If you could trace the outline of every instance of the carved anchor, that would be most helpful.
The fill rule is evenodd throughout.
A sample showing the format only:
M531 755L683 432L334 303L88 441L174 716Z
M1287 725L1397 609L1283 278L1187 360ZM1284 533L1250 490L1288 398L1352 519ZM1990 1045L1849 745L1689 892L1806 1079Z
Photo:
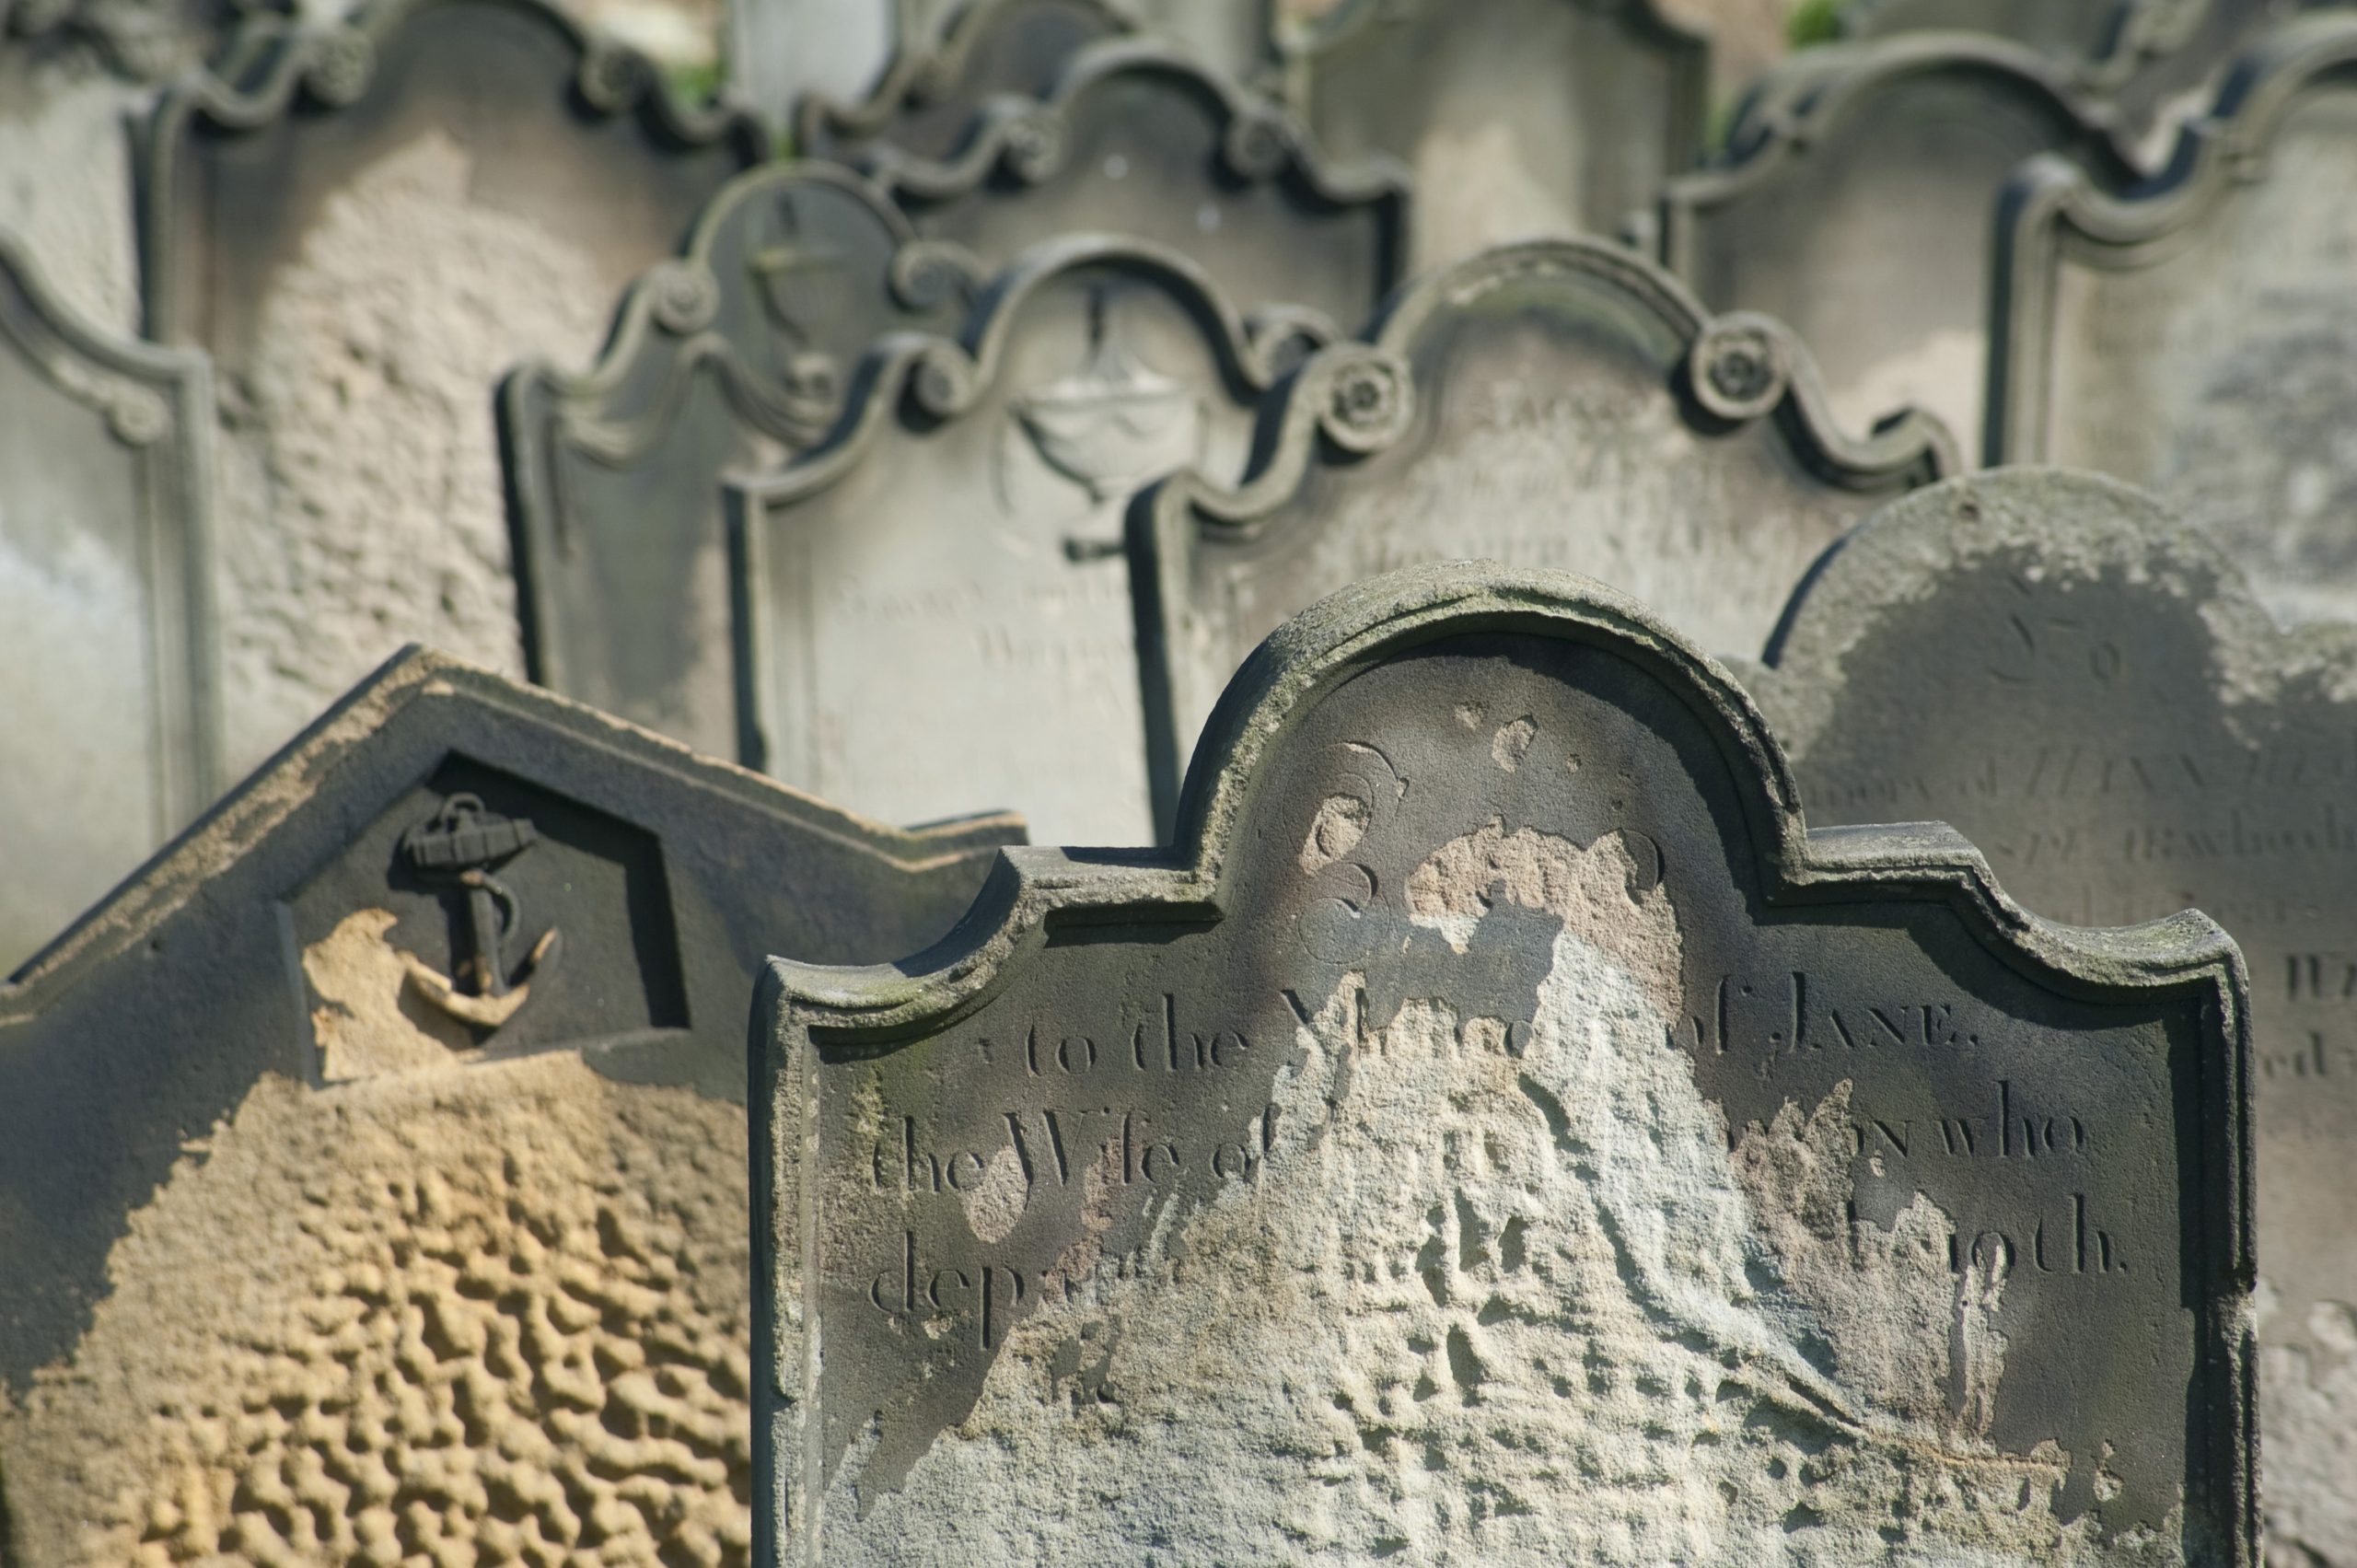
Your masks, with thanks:
M456 977L446 977L412 955L403 955L409 982L424 1001L475 1028L493 1031L507 1022L528 999L532 977L553 960L561 942L554 926L540 938L511 981L504 959L504 946L520 921L520 905L514 892L490 872L537 842L537 832L529 819L511 819L488 811L477 795L461 792L447 797L433 818L404 831L400 848L412 868L424 874L447 876L465 894L467 946L455 963Z

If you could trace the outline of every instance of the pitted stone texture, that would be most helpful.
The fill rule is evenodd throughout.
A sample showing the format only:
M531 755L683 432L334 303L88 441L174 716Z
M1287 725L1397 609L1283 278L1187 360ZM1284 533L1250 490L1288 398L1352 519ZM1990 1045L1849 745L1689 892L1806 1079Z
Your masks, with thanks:
M470 159L457 145L436 134L411 142L330 199L323 217L261 308L260 354L250 374L221 387L225 432L218 523L228 760L232 772L255 765L343 691L406 642L422 641L501 672L522 672L491 393L521 344L543 354L573 356L597 339L603 302L597 262L520 219L469 199Z
M749 1450L743 1112L681 1089L616 1086L564 1053L396 1074L319 1091L269 1076L185 1158L110 1259L114 1289L71 1363L50 1369L6 1424L16 1544L35 1563L111 1565L224 1562L719 1564L749 1562Z

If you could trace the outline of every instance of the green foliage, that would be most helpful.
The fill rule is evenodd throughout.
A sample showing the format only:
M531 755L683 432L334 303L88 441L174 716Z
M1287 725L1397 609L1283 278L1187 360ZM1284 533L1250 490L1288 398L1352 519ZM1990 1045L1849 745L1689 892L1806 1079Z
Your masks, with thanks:
M1798 49L1837 41L1840 35L1840 13L1843 0L1797 0L1787 18L1787 36L1792 46Z
M667 67L665 73L667 85L673 97L681 103L694 105L709 103L717 97L724 79L724 66L716 60L709 63L675 64Z

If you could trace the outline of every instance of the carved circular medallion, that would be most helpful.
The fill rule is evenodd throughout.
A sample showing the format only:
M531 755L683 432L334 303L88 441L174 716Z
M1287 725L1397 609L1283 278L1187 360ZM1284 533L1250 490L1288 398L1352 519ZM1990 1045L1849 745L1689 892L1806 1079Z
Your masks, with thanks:
M1369 348L1355 351L1337 350L1338 358L1325 370L1326 392L1320 413L1320 426L1330 440L1350 452L1364 455L1388 446L1405 429L1411 412L1412 395L1407 368L1399 360Z
M910 393L923 412L936 417L949 417L960 412L973 393L975 377L971 362L953 344L942 343L925 346L909 378Z
M1258 180L1271 179L1284 168L1291 148L1291 139L1283 123L1275 116L1263 112L1244 112L1229 124L1223 137L1222 156L1230 171L1244 180Z
M683 336L710 325L716 313L719 298L717 281L708 268L696 263L671 261L659 264L654 271L651 283L654 318L665 330Z
M371 40L355 29L339 26L320 37L313 46L312 56L304 72L304 82L310 95L327 108L349 107L366 92L376 70L376 51Z
M948 307L981 281L970 252L948 243L919 239L901 246L893 254L888 268L888 285L896 301L908 309L924 311Z
M1006 122L1004 133L1002 160L1005 168L1026 182L1039 184L1062 166L1065 150L1063 131L1051 112L1035 109L1015 116Z
M119 441L135 447L143 447L161 439L170 426L170 411L164 398L153 389L125 385L115 389L108 401L107 415L109 429Z
M627 109L654 84L653 71L648 62L635 51L609 42L591 43L582 61L578 79L579 92L592 109L604 113L615 113Z
M1710 323L1693 346L1689 362L1693 389L1698 400L1713 414L1730 421L1752 420L1769 412L1782 399L1789 381L1789 365L1783 343L1778 333L1766 322L1736 317Z

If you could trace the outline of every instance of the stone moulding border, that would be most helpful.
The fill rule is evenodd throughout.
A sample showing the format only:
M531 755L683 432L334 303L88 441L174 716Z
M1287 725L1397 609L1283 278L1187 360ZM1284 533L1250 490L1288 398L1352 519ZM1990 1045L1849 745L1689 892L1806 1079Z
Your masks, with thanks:
M852 103L818 91L805 96L794 106L793 125L796 151L820 150L832 157L883 134L902 112L939 98L955 87L976 50L1008 14L1017 12L1034 0L968 0L928 30L914 22L911 0L893 5L899 33L885 71L865 98ZM1107 37L1133 36L1138 30L1134 17L1112 0L1064 0L1102 18Z
M1636 215L1631 223L1654 223L1662 262L1682 278L1693 276L1697 229L1704 214L1770 186L1784 165L1838 131L1850 114L1883 88L1911 77L1952 73L1991 78L2056 110L2102 147L2107 173L2123 183L2143 171L2116 108L2088 90L2073 67L2008 40L1934 31L1807 51L1777 66L1747 92L1721 151L1704 167L1673 177L1662 190L1655 215Z
M1259 777L1318 703L1353 675L1423 644L1474 633L1514 632L1608 647L1677 691L1712 736L1733 774L1768 903L1835 905L1897 899L1944 903L1990 951L2043 985L2088 999L2138 999L2174 993L2200 998L2205 1025L2200 1062L2202 1163L2216 1178L2202 1226L2202 1351L2196 1362L2212 1426L2189 1457L2189 1481L2212 1492L2213 1515L2233 1528L2228 1562L2247 1568L2258 1562L2252 1330L2247 1297L2253 1280L2247 981L2240 954L2214 922L2192 911L2136 927L2102 930L2061 926L2032 915L2000 889L1981 854L1945 825L1808 830L1785 757L1757 707L1726 671L1631 598L1572 574L1514 570L1483 562L1413 569L1347 587L1288 622L1254 652L1220 699L1186 782L1174 847L1144 852L1004 849L974 908L940 944L898 965L831 969L772 958L757 993L751 1023L757 1323L755 1412L756 1556L762 1562L816 1562L820 1523L815 1505L790 1516L791 1495L816 1496L809 1476L792 1488L779 1462L791 1454L820 1352L817 1333L790 1334L779 1324L778 1281L817 1278L815 1258L778 1256L780 1150L810 1146L808 1074L814 1051L868 1052L946 1028L993 997L1055 927L1113 921L1216 923L1244 867L1237 829Z
M138 546L153 643L151 676L157 702L155 745L160 814L149 842L161 842L201 811L221 787L221 704L211 508L214 393L211 359L200 352L114 336L87 321L52 292L37 264L8 233L0 229L0 296L22 308L0 308L0 346L18 353L64 395L104 416L110 436L142 470Z
M1184 470L1148 489L1132 513L1130 540L1156 820L1173 821L1184 760L1183 715L1208 711L1212 692L1191 689L1193 674L1171 651L1188 645L1189 582L1200 543L1248 541L1279 526L1272 518L1313 470L1388 448L1413 428L1415 407L1413 345L1434 319L1470 308L1495 288L1537 279L1556 280L1564 291L1603 295L1663 327L1685 344L1689 421L1736 426L1768 419L1810 473L1837 487L1862 491L1911 476L1924 483L1960 471L1954 441L1937 419L1906 410L1863 441L1845 435L1832 417L1812 357L1789 330L1769 317L1742 311L1714 318L1677 279L1627 248L1598 241L1562 238L1501 247L1421 279L1393 296L1364 341L1338 343L1312 357L1262 409L1255 467L1233 490Z
M926 422L952 422L967 414L998 378L1015 327L1032 296L1079 268L1109 268L1150 282L1189 311L1234 391L1246 401L1261 397L1284 375L1293 348L1331 339L1332 330L1307 313L1282 308L1245 318L1198 263L1177 250L1145 242L1097 236L1068 236L1030 248L986 287L958 338L918 332L891 333L876 344L855 373L844 416L824 446L769 473L731 477L725 484L729 531L740 761L765 770L784 748L768 730L778 707L770 672L773 636L760 586L768 573L765 536L770 514L833 486L865 460L885 430L911 411Z
M373 672L0 986L0 1029L22 1022L67 988L79 984L157 931L329 786L337 773L372 749L381 730L417 702L449 699L497 707L527 729L551 731L662 772L694 789L726 796L914 872L1021 839L1022 819L1008 812L986 813L908 830L880 824L559 695L518 682L412 644Z
M308 24L266 14L249 18L211 68L192 72L165 89L134 142L145 335L158 342L174 341L189 330L174 283L181 241L174 217L184 146L197 124L226 132L249 134L290 117L299 102L331 111L352 107L369 92L382 42L407 27L429 25L435 11L452 5L494 6L516 13L554 34L576 57L573 86L582 105L598 117L635 116L665 145L690 149L725 143L749 167L768 155L768 136L749 112L718 107L688 108L672 97L653 62L635 50L594 34L547 0L368 0L343 21Z
M596 364L579 373L545 359L526 360L505 377L499 392L500 432L528 664L534 680L562 688L567 679L559 645L548 630L568 617L533 562L570 558L578 544L556 494L554 456L561 447L610 468L631 467L671 434L699 377L711 375L738 419L792 446L806 447L821 441L841 415L852 366L826 363L832 386L826 395L776 383L746 363L734 343L710 328L720 296L714 257L721 233L741 207L778 192L824 186L861 203L896 247L886 283L895 299L916 310L970 297L979 285L978 268L963 251L921 239L899 208L865 179L834 163L807 159L761 165L735 177L707 203L680 256L658 262L631 285ZM649 409L627 420L607 420L595 412L661 337L679 341L679 352ZM545 421L533 421L534 401L544 395L550 412Z
M1177 46L1146 37L1116 37L1085 47L1066 63L1044 98L1003 94L983 105L976 127L957 154L944 160L924 159L883 142L863 155L858 163L890 198L904 204L936 204L968 195L1000 171L1027 184L1040 184L1066 165L1072 121L1088 96L1127 80L1155 80L1209 107L1221 129L1221 161L1228 174L1248 183L1285 182L1319 204L1335 207L1380 204L1386 234L1385 273L1400 276L1413 186L1407 169L1390 157L1367 158L1339 168L1330 164L1302 122L1280 103L1248 89Z
M2104 272L2128 273L2163 261L2219 211L2237 188L2265 179L2274 141L2303 95L2320 82L2357 66L2357 17L2328 11L2273 29L2231 65L2209 110L2182 130L2165 174L2124 197L2110 194L2065 159L2041 155L2019 169L2002 196L1992 291L1983 444L1989 465L2046 461L2054 343L2055 289L2064 258Z

